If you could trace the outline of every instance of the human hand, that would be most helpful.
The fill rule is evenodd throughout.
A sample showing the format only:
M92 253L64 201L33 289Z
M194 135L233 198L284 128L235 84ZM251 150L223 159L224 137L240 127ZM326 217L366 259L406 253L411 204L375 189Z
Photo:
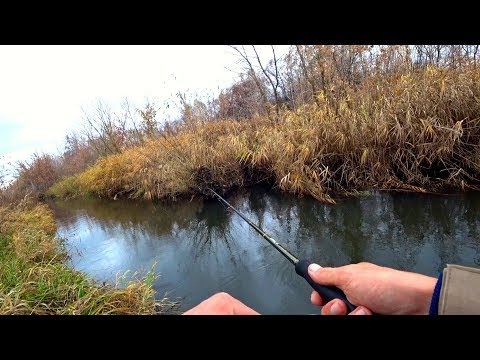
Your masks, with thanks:
M308 269L310 277L318 284L338 287L343 291L351 303L359 306L350 314L355 315L387 314L396 315L413 315L428 314L432 295L438 279L415 273L402 271L376 265L369 263L363 262L335 268L323 268L316 264L311 264ZM317 292L313 291L311 295L312 303L319 306L323 305L322 315L345 315L348 309L342 300L336 299L325 304Z
M216 294L205 300L193 308L184 313L183 315L259 315L257 312L242 303L227 293L222 292Z

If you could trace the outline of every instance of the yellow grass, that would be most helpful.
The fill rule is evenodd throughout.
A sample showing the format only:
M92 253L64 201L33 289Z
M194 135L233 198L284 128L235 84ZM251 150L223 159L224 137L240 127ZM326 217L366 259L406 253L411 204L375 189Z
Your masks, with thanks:
M321 201L334 204L332 193L349 194L367 189L394 189L419 192L474 188L478 185L480 166L479 138L480 134L480 70L474 67L452 70L430 67L425 70L392 77L372 78L364 82L359 90L348 92L339 103L330 103L327 96L319 95L317 103L306 105L293 111L281 110L281 120L274 123L266 119L256 118L246 121L225 120L208 122L198 121L183 127L178 134L152 140L145 144L102 159L84 172L57 184L50 191L50 195L79 194L89 193L104 197L127 196L134 198L161 199L201 193L209 185L220 191L248 185L265 178L282 191L310 195Z
M166 299L159 301L154 300L155 293L152 287L155 277L151 271L143 278L139 278L136 273L133 280L127 281L121 276L115 285L98 285L84 274L71 269L64 264L66 254L62 249L61 242L55 238L56 227L53 216L47 206L23 202L18 205L0 208L0 314L156 314L173 310L173 304Z

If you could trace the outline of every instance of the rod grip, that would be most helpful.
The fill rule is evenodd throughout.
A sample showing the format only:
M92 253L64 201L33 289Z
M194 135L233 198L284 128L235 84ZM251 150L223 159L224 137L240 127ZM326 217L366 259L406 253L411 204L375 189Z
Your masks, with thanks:
M350 303L342 290L336 287L332 286L327 286L318 284L314 282L311 278L308 273L308 266L312 263L308 260L304 259L297 262L295 266L295 270L297 274L303 277L310 285L313 289L317 291L325 302L328 302L334 299L339 299L343 301L346 305L348 310L346 311L349 313L354 310L356 306Z

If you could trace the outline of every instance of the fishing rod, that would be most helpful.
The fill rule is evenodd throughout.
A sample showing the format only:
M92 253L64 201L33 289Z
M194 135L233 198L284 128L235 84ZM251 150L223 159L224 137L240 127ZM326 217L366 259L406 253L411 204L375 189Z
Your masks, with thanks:
M211 191L219 200L229 208L230 208L236 213L253 228L278 251L285 257L295 266L295 270L298 275L304 278L313 289L319 293L322 299L326 302L328 302L334 299L340 299L346 304L348 314L356 308L356 306L350 303L342 290L336 287L332 286L319 285L312 280L308 273L308 267L311 263L309 260L305 259L300 260L282 245L266 233L258 226L251 221L236 209L210 187L206 187L206 189ZM182 160L180 155L181 153L175 144L171 143L169 139L165 136L162 137L172 146L177 157ZM188 164L188 159L185 157L184 161ZM164 145L167 150L169 149ZM198 189L202 192L200 188Z
M342 290L336 287L320 285L314 282L308 274L308 268L311 263L309 260L305 259L300 260L282 245L266 233L258 226L241 213L224 199L223 197L218 194L211 188L206 188L209 190L225 205L236 213L277 250L295 266L296 273L305 279L313 289L317 291L325 302L328 302L334 299L339 299L345 302L349 313L357 307L350 303Z

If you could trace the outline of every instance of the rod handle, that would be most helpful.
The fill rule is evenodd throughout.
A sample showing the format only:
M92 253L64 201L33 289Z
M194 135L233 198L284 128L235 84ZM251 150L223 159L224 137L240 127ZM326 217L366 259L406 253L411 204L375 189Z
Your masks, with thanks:
M317 291L325 302L328 302L334 299L340 299L346 304L347 308L347 314L354 310L356 306L349 302L346 296L342 290L336 287L332 286L327 286L318 284L314 282L308 273L308 266L312 263L308 260L304 259L303 260L299 260L295 266L295 270L297 274L304 278L310 285L313 289Z

